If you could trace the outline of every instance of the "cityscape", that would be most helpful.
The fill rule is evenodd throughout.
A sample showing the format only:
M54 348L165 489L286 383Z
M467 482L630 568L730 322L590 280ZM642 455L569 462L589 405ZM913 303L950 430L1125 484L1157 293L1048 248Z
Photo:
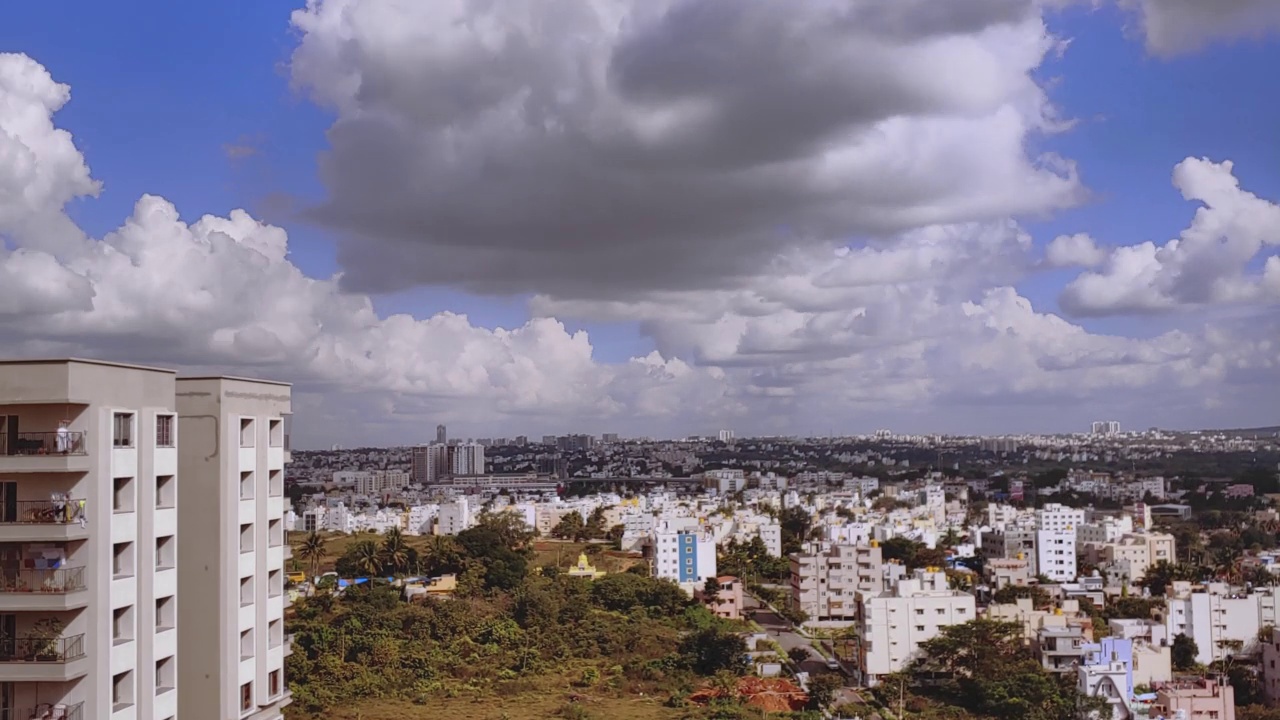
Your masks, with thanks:
M1280 720L1280 102L1280 0L292 0L208 3L66 1L9 3L0 10L0 720Z

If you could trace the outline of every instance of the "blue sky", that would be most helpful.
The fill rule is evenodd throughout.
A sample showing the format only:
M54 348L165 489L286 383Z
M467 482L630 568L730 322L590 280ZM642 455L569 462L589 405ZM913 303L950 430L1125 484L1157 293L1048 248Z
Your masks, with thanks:
M336 237L330 229L301 220L291 209L323 203L328 193L319 176L317 158L331 146L328 134L341 114L291 87L289 61L304 34L290 24L290 13L303 4L276 0L181 3L141 0L118 3L72 1L13 4L0 25L0 51L24 53L42 64L56 81L72 86L72 102L56 114L56 125L71 132L95 177L105 182L101 197L73 200L66 211L90 235L98 238L118 227L144 192L163 195L189 223L206 213L221 215L239 207L288 230L291 262L311 277L327 278L340 270ZM1167 241L1188 226L1195 209L1169 182L1174 166L1188 156L1234 161L1241 187L1264 198L1280 199L1280 94L1273 68L1280 67L1280 44L1273 38L1221 41L1195 52L1165 59L1147 52L1138 15L1107 3L1095 8L1084 4L1046 15L1051 32L1070 42L1060 57L1052 54L1033 72L1063 116L1077 122L1068 132L1030 139L1035 151L1052 151L1075 162L1092 198L1077 207L1018 218L1041 248L1057 235L1088 233L1104 248ZM478 328L517 328L530 320L529 292L474 294L437 284L371 295L378 314L407 313L424 320L441 311L465 313ZM656 347L635 315L566 312L557 316L569 330L587 329L596 361L619 364ZM1190 328L1198 310L1187 313L1118 312L1070 319L1091 333L1155 340L1169 330ZM1062 313L1058 295L1080 272L1079 267L1026 274L1016 289L1042 313ZM655 337L678 346L689 339L674 330ZM1253 259L1249 267L1260 274L1268 255ZM778 367L756 368L772 377Z

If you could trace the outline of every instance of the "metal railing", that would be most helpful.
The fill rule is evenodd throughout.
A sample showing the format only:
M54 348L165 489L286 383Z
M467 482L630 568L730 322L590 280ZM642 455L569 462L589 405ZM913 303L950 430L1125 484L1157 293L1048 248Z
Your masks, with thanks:
M0 434L0 456L87 455L85 433L76 431L55 432L20 432L14 437Z
M62 594L85 590L85 570L82 566L50 570L0 568L0 593L45 593Z
M0 720L82 720L84 702L72 703L74 704L50 703L43 703L27 709L0 709Z
M15 638L0 638L0 662L22 662L67 663L84 657L84 634L65 637L54 637L26 635Z
M68 499L60 501L37 500L17 501L10 506L0 504L0 524L68 524L78 522L84 517L83 499Z

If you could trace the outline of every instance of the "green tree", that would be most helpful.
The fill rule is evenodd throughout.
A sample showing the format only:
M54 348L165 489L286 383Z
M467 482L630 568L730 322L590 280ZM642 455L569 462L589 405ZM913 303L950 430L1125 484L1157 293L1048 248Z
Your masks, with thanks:
M843 686L842 678L834 673L824 673L812 677L809 682L809 693L808 710L822 711L832 708L837 698L837 694Z
M368 576L375 576L381 574L384 566L383 556L379 547L376 543L370 540L363 540L354 544L349 552L354 563L354 566L358 573Z
M703 603L710 605L716 604L719 597L720 585L718 579L713 576L707 578L703 586L701 594Z
M794 506L782 510L779 514L779 521L781 534L782 554L786 556L800 551L803 544L807 539L813 527L813 519L809 512L802 507Z
M1171 644L1171 664L1175 670L1187 670L1193 668L1196 664L1196 658L1199 653L1199 648L1193 638L1181 633L1175 636Z
M382 552L387 568L397 574L404 572L409 566L409 549L399 528L393 527L386 532L383 539Z
M585 539L601 539L605 537L607 533L606 521L607 521L606 515L607 509L601 505L592 510L585 523L583 530Z
M563 515L556 525L552 528L551 533L552 537L576 541L582 539L585 533L585 526L581 514L576 511L570 511Z
M789 649L787 652L788 659L797 666L801 665L809 659L811 654L807 648L797 646Z
M1199 569L1192 565L1183 563L1175 564L1162 560L1148 568L1143 579L1139 584L1147 588L1150 594L1154 596L1163 596L1168 586L1175 581L1194 581L1200 578Z
M704 676L712 676L718 672L726 670L739 675L746 671L748 660L745 642L737 633L723 631L712 628L693 633L682 640L678 647L678 651L690 668L695 672Z
M318 533L313 531L307 535L299 549L298 554L308 564L310 571L310 577L314 579L319 573L319 566L326 553L326 541Z
M1015 603L1018 599L1031 598L1033 602L1033 607L1038 609L1047 607L1052 604L1052 600L1047 591L1038 586L1007 585L995 592L992 597L994 602L1004 604Z

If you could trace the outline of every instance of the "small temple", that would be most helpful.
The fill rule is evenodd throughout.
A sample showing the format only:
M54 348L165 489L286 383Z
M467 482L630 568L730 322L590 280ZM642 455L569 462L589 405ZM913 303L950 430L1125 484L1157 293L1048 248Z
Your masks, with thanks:
M567 572L568 575L574 577L583 577L587 579L594 579L604 576L606 572L597 570L588 560L585 553L580 553L576 566L571 568Z

